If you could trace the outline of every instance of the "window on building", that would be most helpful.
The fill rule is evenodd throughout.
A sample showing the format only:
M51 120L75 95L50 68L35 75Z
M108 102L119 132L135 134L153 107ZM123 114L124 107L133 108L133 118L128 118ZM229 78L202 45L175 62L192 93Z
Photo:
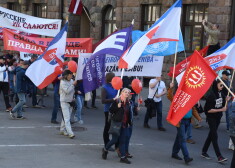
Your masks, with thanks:
M206 36L204 33L204 29L202 25L202 20L205 19L207 20L208 16L208 4L191 4L189 5L184 5L183 8L183 25L182 30L184 38L184 42L186 51L191 52L196 49L202 49L206 44Z
M18 11L16 12L21 12L20 4L16 2L8 2L7 4L7 8L11 10Z
M113 6L109 5L104 9L103 13L102 22L103 23L102 26L103 24L102 28L103 26L102 33L102 38L106 37L107 36L113 32L115 31L116 25L116 17L115 8L114 10Z
M47 16L47 4L41 3L36 3L34 4L33 5L33 10L34 8L33 12L33 16L44 18L48 17Z
M153 23L160 18L161 14L161 5L151 4L147 5L142 5L142 20L141 18L142 22L141 27L142 30L146 30L150 28Z

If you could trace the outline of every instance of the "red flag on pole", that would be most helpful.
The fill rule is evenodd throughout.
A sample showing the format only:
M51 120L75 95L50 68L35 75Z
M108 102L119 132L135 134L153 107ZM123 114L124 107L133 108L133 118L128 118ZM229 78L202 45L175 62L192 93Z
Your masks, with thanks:
M175 78L177 76L184 71L189 63L190 60L192 55L182 61L176 65L175 70L175 76L174 74ZM207 46L205 47L199 51L198 52L203 56L201 57L205 57L207 53L208 47L210 46ZM170 73L169 71L168 76L173 77L173 67L170 67Z
M82 13L82 11L83 5L81 0L71 0L71 1L69 8L68 12L69 10L69 12L77 15L81 15Z
M206 62L203 58L198 51L194 51L189 64L183 76L179 86L171 104L170 110L169 110L167 118L167 121L176 126L179 122L186 114L207 91L216 77L217 75L212 69Z

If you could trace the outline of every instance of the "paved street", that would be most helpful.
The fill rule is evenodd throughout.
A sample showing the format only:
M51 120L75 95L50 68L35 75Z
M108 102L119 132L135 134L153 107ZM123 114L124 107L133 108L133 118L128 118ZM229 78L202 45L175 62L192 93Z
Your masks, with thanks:
M147 129L143 128L143 120L145 109L143 108L134 122L134 128L131 140L130 152L134 155L131 166L120 163L116 153L109 152L107 160L102 160L101 155L101 150L103 146L102 134L104 122L103 106L100 102L100 99L97 99L98 110L90 109L83 109L84 115L83 114L84 125L74 124L75 139L70 139L59 134L58 125L51 124L50 121L53 103L53 91L48 90L49 97L45 97L45 101L46 108L42 109L26 108L24 115L27 120L11 120L8 113L5 113L4 102L1 94L0 97L0 168L76 168L104 168L112 167L155 168L181 168L188 167L183 161L179 161L171 159L171 150L176 134L176 129L164 121L164 125L168 131L164 132L158 131L156 125L156 118L152 119L150 123L151 129ZM219 142L222 154L230 160L224 164L218 164L212 145L208 153L212 158L212 160L206 160L200 157L201 149L208 132L208 127L204 120L202 124L204 128L198 130L193 128L193 138L197 144L188 144L188 148L191 156L194 160L189 166L193 168L229 168L232 155L232 151L228 150L228 135L226 131L224 122L220 125L219 132ZM164 117L165 119L169 106L169 101L164 98ZM147 88L141 93L144 99L147 95ZM31 106L31 99L28 98L27 105ZM62 120L60 114L58 121ZM100 89L97 94L100 95Z

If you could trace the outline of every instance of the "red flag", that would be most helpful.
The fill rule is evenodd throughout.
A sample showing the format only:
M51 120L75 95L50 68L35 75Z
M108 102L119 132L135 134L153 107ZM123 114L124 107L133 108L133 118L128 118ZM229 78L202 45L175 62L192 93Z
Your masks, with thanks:
M189 63L190 60L192 55L182 61L176 65L175 70L175 77L177 76L184 71ZM199 51L198 51L203 57L206 56L207 52L209 46L207 46L205 47ZM170 67L170 73L169 71L168 76L173 77L173 67Z
M71 0L71 1L69 8L68 12L69 10L69 12L77 15L81 15L82 13L82 11L83 5L81 0Z
M168 114L167 119L171 124L176 126L179 122L186 114L206 92L209 88L216 77L217 75L207 63L199 53L198 51L195 51L191 57L191 59L189 65L186 70L183 76L179 86L171 104L170 110L169 110Z

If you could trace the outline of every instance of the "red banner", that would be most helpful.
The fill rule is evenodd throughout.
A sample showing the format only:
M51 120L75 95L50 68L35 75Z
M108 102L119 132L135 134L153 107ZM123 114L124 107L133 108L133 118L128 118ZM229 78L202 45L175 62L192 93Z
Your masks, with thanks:
M195 51L191 57L191 59L189 65L186 70L183 76L179 86L171 104L170 110L169 110L168 114L167 119L171 124L176 126L179 122L187 113L207 91L216 77L217 75L212 69L206 62L203 58L198 51Z
M177 76L184 71L189 63L190 60L192 55L182 61L176 65L175 70L175 77ZM200 54L204 57L205 57L209 46L207 46L205 47L199 51ZM168 76L173 77L173 67L170 67L170 73L169 71Z
M3 36L4 42L4 50L11 50L24 52L36 54L42 54L46 49L52 39L53 38L39 38L29 37L15 33L9 30L5 29L3 31L4 38ZM66 47L65 56L68 57L78 57L79 53L92 53L92 38L67 38L66 41Z
M9 29L10 30L16 33L30 37L39 37L39 35L28 33L22 32L17 30ZM0 27L0 40L3 40L3 29L7 29L8 28Z

